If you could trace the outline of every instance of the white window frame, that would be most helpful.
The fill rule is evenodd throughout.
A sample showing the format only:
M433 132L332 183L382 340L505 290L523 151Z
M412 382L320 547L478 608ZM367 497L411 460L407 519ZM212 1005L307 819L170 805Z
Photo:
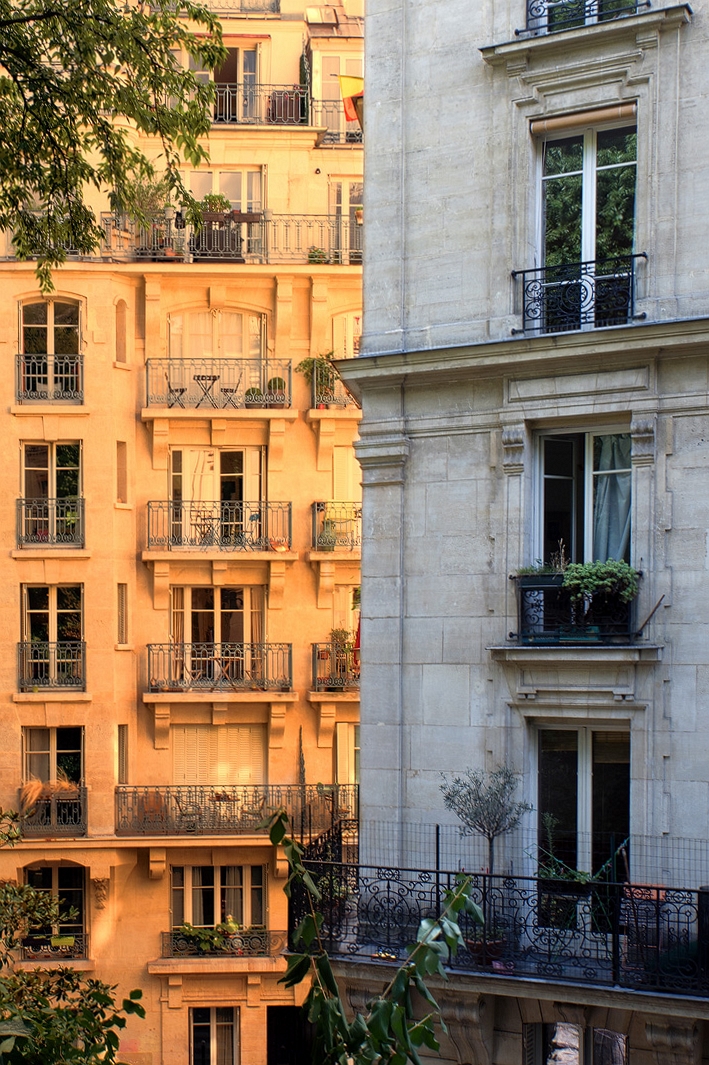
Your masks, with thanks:
M76 728L80 733L80 746L78 750L80 757L80 775L77 785L82 786L84 779L84 768L85 742L83 726L70 726L25 726L22 730L23 756L23 771L22 778L24 782L34 779L42 779L44 783L57 779L57 732L59 728ZM32 756L43 755L48 755L49 771L46 781L31 772L29 767ZM41 731L49 732L49 747L45 750L30 750L29 737L30 732Z
M80 869L82 874L82 904L83 916L80 922L75 920L55 922L52 928L52 934L86 934L88 913L87 868L76 863L71 863L64 868ZM52 885L50 889L37 888L38 891L48 890L54 899L60 899L58 880L60 865L56 863L37 862L24 866L24 883L30 883L28 874L32 871L40 869L52 869ZM71 909L70 905L59 909Z
M631 432L628 424L614 423L607 426L590 428L568 426L561 429L545 430L541 428L535 436L534 461L534 476L535 486L533 512L534 529L533 542L533 558L548 562L544 557L544 494L545 480L543 440L552 437L584 436L584 442L583 538L584 546L584 557L577 560L586 562L593 561L593 495L594 481L593 458L593 441L598 437L620 435L627 435ZM629 468L612 472L629 472L631 476L631 516L634 485L632 462ZM631 561L633 556L633 529L631 521L631 529L629 550ZM566 544L567 558L571 558L572 545Z
M84 604L83 595L84 587L82 583L74 583L64 582L60 584L50 585L31 582L22 585L22 640L27 641L31 640L29 600L28 593L30 589L43 588L48 589L48 616L49 624L48 643L54 643L58 641L58 622L57 593L59 588L78 588L80 592L81 641L84 641Z
M267 927L267 866L259 863L226 865L226 863L209 867L214 871L213 900L215 924L223 922L230 916L242 928ZM175 865L171 867L171 919L173 929L179 928L181 923L189 923L197 927L214 927L194 923L193 890L200 890L199 886L194 887L194 869L203 866ZM237 868L241 870L241 915L222 912L221 897L221 873L223 868ZM264 920L264 924L254 926L252 922L252 892L260 889L261 898L261 910ZM178 891L182 892L183 922L178 922L176 918L175 898ZM182 886L174 884L176 869L182 869L184 882ZM260 875L261 883L256 882L255 870Z
M77 332L78 336L77 347L77 355L81 355L83 347L83 307L81 301L70 297L55 296L44 299L31 298L23 301L18 306L19 317L18 322L19 334L18 351L25 354L24 337L24 311L27 307L45 304L47 308L47 325L36 327L46 329L46 353L38 353L38 358L40 354L56 355L54 342L55 338L54 307L55 303L71 305L77 307Z
M28 498L26 489L27 471L27 447L48 447L48 477L47 492L45 496L34 496L35 499L57 499L57 447L77 445L79 450L78 475L78 496L69 498L81 498L83 494L83 449L81 440L62 440L56 441L29 440L21 442L21 498ZM29 467L34 469L39 467Z
M175 640L179 627L176 623L178 613L183 609L184 629L183 643L191 643L192 615L192 592L208 589L214 593L214 638L213 643L221 643L221 588L228 592L239 591L243 594L244 643L265 642L265 635L258 641L252 641L254 614L261 617L261 629L265 630L265 593L262 585L219 586L197 586L171 586L171 640ZM184 607L179 606L179 590L182 590ZM189 633L190 639L185 639Z
M239 1065L240 1056L239 1052L240 1046L240 1007L219 1006L221 1007L191 1007L189 1011L190 1039L190 1065L194 1065L194 1035L195 1021L194 1014L196 1009L209 1009L210 1015L210 1065L221 1065L222 1058L218 1052L218 1035L217 1010L231 1009L232 1013L232 1037L231 1060L235 1065Z

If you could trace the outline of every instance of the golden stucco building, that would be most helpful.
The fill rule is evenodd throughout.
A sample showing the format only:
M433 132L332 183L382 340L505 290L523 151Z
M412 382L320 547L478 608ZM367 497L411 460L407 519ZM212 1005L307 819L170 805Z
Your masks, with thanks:
M148 1019L128 1023L121 1056L136 1065L286 1065L292 1059L295 995L280 986L287 922L282 869L258 824L267 809L284 803L307 840L356 816L359 700L358 603L360 530L359 475L352 449L360 411L337 377L317 362L293 372L304 359L356 355L361 326L362 132L344 119L337 75L362 73L362 11L350 4L308 9L290 0L223 0L218 6L229 58L212 76L216 85L209 165L185 175L195 195L227 198L197 232L168 204L146 229L104 212L104 244L92 259L73 257L56 274L52 297L41 296L31 263L15 262L9 237L3 246L0 342L4 353L0 539L5 548L0 586L1 806L28 811L21 844L0 854L0 873L56 893L76 917L25 939L20 966L68 964L120 986L143 988ZM222 932L190 933L185 924Z

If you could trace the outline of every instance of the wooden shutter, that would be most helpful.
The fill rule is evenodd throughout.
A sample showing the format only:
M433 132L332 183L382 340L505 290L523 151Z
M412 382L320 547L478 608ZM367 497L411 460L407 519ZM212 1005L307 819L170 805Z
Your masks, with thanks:
M118 784L128 784L128 725L117 725L117 745L118 763L117 772Z
M123 583L117 583L117 640L118 644L128 644L127 606L127 584Z
M193 726L174 726L171 730L173 750L173 784L210 784L219 785L264 783L266 779L266 747L264 726L210 726L197 725Z

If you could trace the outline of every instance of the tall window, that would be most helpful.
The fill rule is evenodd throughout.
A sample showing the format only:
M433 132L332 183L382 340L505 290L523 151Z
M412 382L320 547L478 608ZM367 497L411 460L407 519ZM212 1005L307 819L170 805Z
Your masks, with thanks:
M22 591L22 641L20 645L19 679L21 687L82 688L84 684L84 669L82 617L82 585L24 585Z
M186 921L198 927L212 927L230 917L242 927L265 926L265 871L262 865L223 865L219 866L172 866L172 922L174 928L178 928Z
M548 563L559 551L562 540L566 557L574 561L605 561L609 558L630 561L631 501L631 439L629 433L585 433L542 436L540 440L542 493L541 508L541 543L535 556Z
M584 1028L565 1022L524 1025L524 1065L555 1065L562 1062L566 1065L628 1065L627 1035L612 1030L601 1028Z
M83 729L79 727L29 727L23 730L24 746L24 780L34 779L45 782L63 779L77 785L81 783L83 778Z
M542 179L543 264L546 269L546 331L552 331L590 325L619 324L627 320L629 312L631 258L634 241L636 166L636 133L633 127L601 130L592 127L573 135L554 139L550 136L543 142Z
M354 723L338 722L336 726L336 782L340 784L358 784L360 780L360 726Z
M52 300L25 304L21 308L21 354L19 358L18 398L34 400L80 400L83 396L80 348L80 315L78 303Z
M267 782L266 733L264 725L185 725L171 727L171 738L173 767L172 782L177 785L261 785Z
M336 224L333 239L335 246L331 249L336 262L351 263L362 263L362 238L363 184L360 178L353 180L333 180L330 186L330 213L334 216Z
M83 544L83 508L81 496L81 444L77 442L62 443L25 443L22 448L23 468L23 497L20 504L19 537L21 543L54 543Z
M81 935L85 928L85 885L86 871L83 867L76 865L67 866L43 865L26 868L25 873L26 883L38 890L49 893L58 899L60 908L60 921L51 928L35 930L46 934ZM67 916L71 910L75 911L72 916Z
M186 358L195 359L228 358L258 358L264 353L265 337L265 319L262 315L228 311L206 311L172 314L169 318L169 354L172 359ZM260 376L256 376L255 385L260 384Z
M627 840L629 834L630 736L628 732L610 730L539 728L538 733L538 820L539 844L545 855L552 855L572 868L596 874Z
M190 1009L191 1053L190 1065L238 1065L239 1028L239 1010L235 1007L198 1007Z
M245 586L241 587L199 587L187 588L177 587L172 589L172 640L177 643L260 643L263 639L264 594L262 586Z
M198 80L205 81L213 80L215 87L214 122L236 122L254 120L259 117L258 110L258 49L250 47L239 48L229 47L224 64L214 69L212 74L196 65L196 61L190 58L190 68L194 70Z

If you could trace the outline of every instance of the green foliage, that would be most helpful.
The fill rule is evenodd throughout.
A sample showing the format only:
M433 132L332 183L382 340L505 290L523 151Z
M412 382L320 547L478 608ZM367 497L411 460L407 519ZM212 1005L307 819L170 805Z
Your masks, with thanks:
M324 916L316 909L322 895L303 863L303 850L287 833L287 815L282 809L265 822L273 845L283 845L290 872L285 888L289 898L294 882L302 885L309 896L310 910L294 934L294 945L302 950L289 956L287 970L282 980L286 987L292 987L310 978L311 986L304 1003L308 1018L315 1028L314 1060L320 1065L376 1065L422 1065L418 1048L439 1049L435 1026L446 1029L437 1004L424 981L427 975L446 977L444 966L464 944L457 920L459 914L464 911L476 922L483 924L482 912L471 899L469 878L461 876L454 890L447 892L445 907L440 917L422 921L415 944L410 945L407 961L398 968L382 992L369 1001L365 1014L358 1013L349 1022L332 967L320 935ZM414 1007L414 991L430 1009L422 1016L417 1016Z
M231 212L231 202L227 197L219 193L212 193L206 195L200 202L200 207L203 211L217 213Z
M513 796L519 782L509 766L503 765L490 774L477 770L468 769L463 776L455 776L450 780L444 776L440 789L443 795L445 807L455 813L461 822L460 836L479 834L487 838L489 846L489 873L494 872L494 842L496 838L509 832L516 828L524 814L533 808L526 801L514 801Z
M115 988L69 968L40 969L13 972L11 968L12 952L31 928L56 924L68 914L60 914L58 901L47 893L28 886L5 882L0 885L0 1062L4 1065L91 1065L101 1062L109 1065L118 1062L119 1031L125 1027L127 1015L145 1016L140 990L132 990L119 1008L115 1005ZM17 841L20 819L16 813L0 810L0 845L12 845Z
M153 139L167 187L187 206L187 221L199 221L199 209L180 178L179 167L183 160L196 167L207 157L199 139L209 131L213 86L200 81L175 58L175 53L186 53L197 68L212 68L225 59L219 23L207 7L189 0L154 0L128 4L118 0L73 0L52 4L47 0L0 0L0 228L13 231L16 254L21 259L36 257L39 282L45 291L52 290L51 269L65 260L67 247L89 254L98 247L103 233L89 201L95 190L108 195L111 209L140 214L136 196L141 183L154 177L155 167L137 143L140 136Z
M200 951L205 953L218 952L229 948L232 938L240 932L240 925L228 914L225 921L218 923L214 928L193 926L190 922L185 922L175 931L188 941L194 944Z
M307 384L311 384L316 373L321 381L327 381L330 377L334 378L336 372L328 358L334 353L329 351L328 355L312 357L307 357L300 361L295 368L296 372L303 374Z
M626 604L636 597L639 587L639 573L626 562L621 560L608 559L605 563L600 561L585 563L570 563L565 570L562 587L568 591L573 602L581 602L586 598L601 597L618 599Z

